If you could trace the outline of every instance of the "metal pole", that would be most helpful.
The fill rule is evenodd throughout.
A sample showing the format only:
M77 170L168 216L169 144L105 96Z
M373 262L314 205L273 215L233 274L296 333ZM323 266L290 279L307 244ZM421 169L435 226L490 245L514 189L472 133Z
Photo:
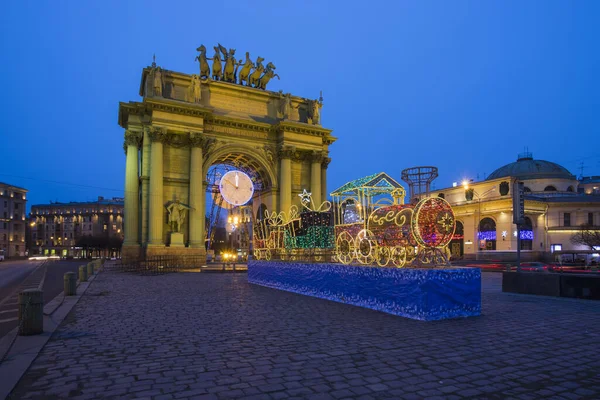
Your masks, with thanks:
M520 260L521 256L521 245L520 228L520 224L517 224L517 272L521 272Z

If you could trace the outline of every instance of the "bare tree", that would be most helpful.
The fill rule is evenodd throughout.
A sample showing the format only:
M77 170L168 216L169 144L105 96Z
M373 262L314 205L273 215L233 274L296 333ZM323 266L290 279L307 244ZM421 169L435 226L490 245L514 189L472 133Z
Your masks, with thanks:
M588 224L582 224L579 231L573 234L570 239L573 244L580 245L588 246L591 250L595 250L595 248L600 247L600 230L596 229Z

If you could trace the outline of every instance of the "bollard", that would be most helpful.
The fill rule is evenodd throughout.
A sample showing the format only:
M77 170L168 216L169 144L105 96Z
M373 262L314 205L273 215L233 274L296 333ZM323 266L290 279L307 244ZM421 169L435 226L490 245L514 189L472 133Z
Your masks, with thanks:
M18 317L19 321L18 334L22 336L34 335L43 333L43 291L36 289L26 289L19 293L18 299L19 303Z
M68 272L64 274L64 295L67 296L71 296L76 295L76 277L74 272Z
M79 281L82 282L86 282L87 280L87 269L85 265L79 267Z
M87 276L90 277L94 274L94 263L88 263L87 266Z

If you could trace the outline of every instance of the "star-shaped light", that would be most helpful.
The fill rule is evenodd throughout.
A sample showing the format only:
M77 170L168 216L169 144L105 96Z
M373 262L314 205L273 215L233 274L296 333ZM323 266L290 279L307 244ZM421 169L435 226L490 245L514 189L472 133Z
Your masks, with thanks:
M311 200L311 197L312 193L306 191L308 190L304 189L303 192L298 195L301 199L301 203L304 205L306 205L310 204Z
M454 225L454 221L452 217L448 214L450 213L445 213L441 219L438 222L444 229L447 233L448 232L452 229Z

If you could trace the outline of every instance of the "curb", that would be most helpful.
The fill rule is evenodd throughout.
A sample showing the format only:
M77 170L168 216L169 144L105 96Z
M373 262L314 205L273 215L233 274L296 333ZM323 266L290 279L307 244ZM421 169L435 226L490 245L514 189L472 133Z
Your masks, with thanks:
M83 296L88 288L98 275L99 271L97 273L88 278L88 282L80 282L77 287L78 288L77 295L73 296L64 296L64 294L60 294L44 306L44 312L43 321L44 331L42 334L29 336L17 336L18 327L14 329L0 340L0 360L5 357L0 364L0 399L7 399L14 388L36 358L55 331L73 308Z

